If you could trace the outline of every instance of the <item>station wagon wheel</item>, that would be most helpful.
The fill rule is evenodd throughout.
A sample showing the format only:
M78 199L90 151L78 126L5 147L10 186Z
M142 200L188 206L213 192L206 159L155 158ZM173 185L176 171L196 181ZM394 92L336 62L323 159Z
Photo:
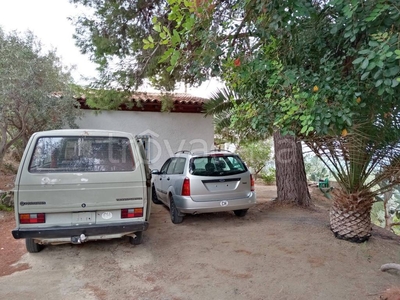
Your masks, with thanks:
M37 243L31 238L26 238L25 242L26 244L26 248L29 253L37 253L41 251L44 247L43 245Z
M242 209L240 210L234 210L234 214L238 217L244 217L247 213L248 209Z
M156 190L154 184L152 186L152 202L155 204L162 204L162 203L158 198L156 192Z
M143 232L141 231L139 232L135 232L135 237L129 236L129 242L133 245L138 245L142 243L143 241Z
M172 223L177 224L182 223L183 219L183 217L180 213L176 207L175 203L172 196L171 195L170 204L170 215Z

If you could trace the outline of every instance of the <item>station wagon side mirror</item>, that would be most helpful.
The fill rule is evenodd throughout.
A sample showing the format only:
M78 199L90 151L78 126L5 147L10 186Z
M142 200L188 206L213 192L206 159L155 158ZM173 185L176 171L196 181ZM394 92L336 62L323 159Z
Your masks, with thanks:
M155 175L159 175L160 173L161 172L157 169L155 169L150 172Z

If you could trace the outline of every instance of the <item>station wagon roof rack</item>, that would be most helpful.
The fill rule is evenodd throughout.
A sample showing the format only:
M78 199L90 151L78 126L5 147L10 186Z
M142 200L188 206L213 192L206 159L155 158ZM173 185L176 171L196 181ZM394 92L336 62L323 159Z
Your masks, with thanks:
M184 153L190 153L191 155L191 151L187 150L181 150L176 152L173 154Z
M213 149L208 152L227 152L232 153L234 152L224 149Z

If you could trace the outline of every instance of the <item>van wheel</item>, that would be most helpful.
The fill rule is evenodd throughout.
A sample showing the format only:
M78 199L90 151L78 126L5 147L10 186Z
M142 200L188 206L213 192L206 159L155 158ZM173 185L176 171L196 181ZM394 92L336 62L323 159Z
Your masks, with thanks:
M152 187L152 201L155 205L156 204L158 205L163 203L158 199L156 192L154 184Z
M183 217L181 213L180 213L176 207L175 203L172 196L171 195L170 204L170 215L172 223L177 224L182 223L183 219Z
M32 238L28 238L25 240L26 246L26 248L29 253L37 253L41 251L44 247L43 245L36 243Z
M248 209L242 209L240 210L234 210L234 214L238 217L244 217L247 213Z
M133 245L138 245L142 243L143 241L143 232L141 231L139 232L135 232L135 237L129 236L129 242Z

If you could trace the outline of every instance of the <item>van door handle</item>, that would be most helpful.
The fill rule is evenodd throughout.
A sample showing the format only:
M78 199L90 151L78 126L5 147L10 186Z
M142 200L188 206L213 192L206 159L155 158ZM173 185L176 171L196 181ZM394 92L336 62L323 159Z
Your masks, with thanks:
M170 180L169 176L167 179L168 180Z

